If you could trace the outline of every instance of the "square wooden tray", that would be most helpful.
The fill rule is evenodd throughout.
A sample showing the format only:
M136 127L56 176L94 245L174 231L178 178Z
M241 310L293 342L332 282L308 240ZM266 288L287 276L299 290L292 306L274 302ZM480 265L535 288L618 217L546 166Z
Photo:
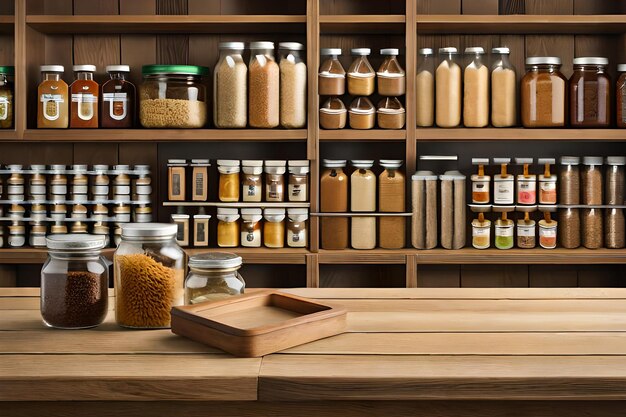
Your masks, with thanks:
M171 327L173 333L225 351L240 357L258 357L344 332L346 325L346 309L275 291L260 291L254 293L231 297L223 300L173 308Z

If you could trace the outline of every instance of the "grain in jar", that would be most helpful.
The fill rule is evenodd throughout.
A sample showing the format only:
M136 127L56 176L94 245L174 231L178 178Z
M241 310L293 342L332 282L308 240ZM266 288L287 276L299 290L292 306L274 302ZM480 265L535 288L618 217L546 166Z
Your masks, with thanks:
M484 127L488 125L489 121L489 70L484 61L484 49L481 47L469 47L465 49L465 55L469 57L470 61L464 70L464 79L463 86L464 90L463 99L463 124L467 127Z
M587 208L582 210L582 244L585 248L592 249L603 248L604 226L602 209L596 208Z
M327 56L328 58L321 63L318 74L318 91L320 95L340 96L345 94L346 73L338 58L342 54L342 50L338 48L322 48L320 52L322 56Z
M436 69L435 78L435 87L436 95L435 99L436 109L435 114L437 127L457 127L461 122L462 91L461 86L462 81L461 69L458 63L456 62L458 53L456 48L453 47L439 48L440 63Z
M415 248L420 249L431 249L437 246L438 235L437 208L437 176L430 171L418 171L412 177L412 243Z
M477 204L489 204L490 200L490 184L491 178L489 175L485 175L485 165L489 164L489 158L472 158L472 164L478 167L477 174L471 175L472 189L472 203Z
M304 45L296 42L283 42L279 44L279 51L280 59L279 63L280 75L280 125L285 128L290 129L302 128L306 125L307 111L307 68L302 56L304 53Z
M307 222L308 218L308 212L306 208L291 208L287 210L287 247L296 247L303 248L307 246L308 238Z
M336 129L342 129L345 127L347 119L347 110L343 102L338 97L329 97L320 108L319 113L320 128L332 130Z
M512 206L505 206L498 209L502 210L501 215L502 216L495 221L495 241L495 248L504 250L513 248L514 243L514 232L515 224L512 220L507 218L507 210L511 211L515 208Z
M167 164L168 170L168 197L169 201L186 201L186 172L188 164L186 160L182 159L169 159ZM107 194L108 192L108 177L107 179Z
M384 213L400 213L404 212L406 207L405 198L406 181L404 173L400 169L403 163L403 160L380 160L380 164L384 171L378 176L378 204L379 212ZM406 243L406 221L404 217L398 216L380 216L378 226L379 246L384 249L400 249L405 247Z
M240 241L242 247L261 247L262 241L262 226L261 221L263 217L261 208L241 208L241 237Z
M264 245L269 248L283 248L285 245L285 208L268 208L264 210L264 226L263 235Z
M376 73L378 92L381 96L390 96L397 97L405 94L406 90L406 75L397 58L399 54L399 50L395 48L386 48L380 50L380 55L385 57L383 62Z
M509 60L510 49L506 47L498 47L491 50L494 60L491 75L491 122L494 127L511 127L516 125L517 115L517 100L516 93L517 89L516 72Z
M570 113L570 124L574 127L609 127L611 122L611 93L612 83L609 75L606 71L609 62L608 58L598 57L581 57L573 59L574 71L569 81Z
M248 73L249 79L248 114L250 127L257 128L273 128L279 126L280 112L279 106L280 100L280 72L279 67L274 58L274 46L273 42L260 41L262 42L250 42L251 53Z
M616 106L617 120L616 120L618 128L626 128L626 64L620 64L616 67L619 74L618 79L616 85Z
M289 202L304 202L308 201L308 188L309 160L290 160L288 163L289 176L287 193Z
M240 160L217 160L219 176L219 184L218 197L221 202L239 202L240 180L239 176L240 170Z
M539 158L538 163L545 166L543 174L539 175L539 195L538 200L539 204L557 204L557 176L550 171L550 167L555 164L555 158Z
M11 129L14 125L14 86L10 79L14 77L14 66L0 66L0 129Z
M525 59L527 71L521 82L521 101L522 123L523 127L562 127L566 126L567 110L567 79L560 71L561 59L557 57L530 57Z
M612 249L623 249L626 245L626 237L624 213L622 208L607 208L606 211L605 234L605 243L607 248Z
M350 197L351 210L353 213L376 212L376 176L372 171L374 160L354 160L350 161L355 169L351 176L350 181L351 199ZM376 217L359 217L352 217L351 226L351 246L355 249L373 249L376 245Z
M239 247L240 241L239 213L237 208L220 208L217 209L217 217L218 221L217 230L217 245L220 247Z
M583 158L583 169L581 173L582 195L582 204L587 205L599 205L603 204L603 175L602 171L603 157L587 156Z
M192 201L208 201L208 168L211 166L208 159L192 159L190 165L192 169Z
M517 247L524 249L530 249L536 247L536 222L530 218L530 212L526 211L524 213L524 218L517 221Z
M580 158L572 156L564 156L560 158L560 167L558 180L559 200L559 204L572 205L580 204L580 196L581 192L580 185Z
M491 239L491 221L485 218L485 213L481 211L477 213L477 218L473 219L471 224L472 228L472 246L477 249L487 249L490 247ZM485 211L489 209L489 207L484 207Z
M494 176L494 204L509 205L514 203L514 176L507 172L507 167L510 162L510 158L494 158L493 160L494 164L500 165L500 173Z
M377 115L378 127L382 129L401 129L404 127L406 118L406 112L400 101L395 97L386 97L378 103Z
M76 73L75 80L70 86L71 95L70 120L70 128L98 128L99 124L99 111L98 107L99 101L99 84L95 82L93 76L96 69L96 65L74 65L72 70Z
M610 156L605 159L606 166L605 187L605 204L610 205L624 205L624 200L625 174L626 157L616 156Z
M466 197L465 193L466 185L466 177L458 171L448 171L439 177L441 188L441 195L440 212L441 216L440 227L440 241L443 248L448 249L460 249L465 246L466 240Z
M266 189L265 197L267 202L285 202L285 184L286 160L269 160L265 162L264 172L265 170L265 191Z
M435 104L435 84L434 53L431 48L423 48L418 51L418 56L419 60L416 78L416 123L418 127L428 127L432 126L434 122Z
M135 112L136 89L134 85L125 78L130 72L130 67L127 65L110 65L106 67L106 71L109 75L110 79L105 82L102 86L102 111L100 123L100 127L105 128L132 128L134 124Z
M355 57L348 70L347 77L348 91L350 95L357 96L368 96L373 94L375 89L375 78L376 74L367 57L371 54L370 48L351 48L351 54Z
M324 159L322 162L323 169L320 180L320 209L322 213L344 213L348 212L348 177L344 171L346 164L346 160L332 160ZM348 217L322 217L320 220L321 236L321 249L346 249L348 245L349 235L349 221Z
M25 195L25 188L24 186L25 182L23 174L23 166L16 164L12 164L5 167L10 171L10 176L7 180L7 199L11 201L18 202L23 202Z
M558 215L559 235L559 243L563 248L570 249L578 248L581 244L581 226L580 209L568 207L566 208L559 209Z
M536 202L536 183L537 179L536 175L529 173L529 166L534 162L533 158L516 158L515 160L517 165L523 165L523 174L517 176L517 203L521 205L534 205Z
M242 160L242 170L243 174L241 179L242 187L242 201L247 202L262 202L262 191L263 181L262 177L263 169L263 160Z
M220 42L218 46L220 53L219 59L214 70L213 83L213 119L215 127L220 128L245 128L247 124L247 101L248 87L247 82L248 70L242 56L244 49L244 42Z
M61 77L64 72L64 67L60 65L42 65L40 69L42 76L42 80L38 87L38 105L37 128L67 128L69 124L69 86L63 81Z
M357 97L352 102L349 109L349 123L351 128L360 130L371 129L375 127L376 113L376 109L369 99L366 97Z

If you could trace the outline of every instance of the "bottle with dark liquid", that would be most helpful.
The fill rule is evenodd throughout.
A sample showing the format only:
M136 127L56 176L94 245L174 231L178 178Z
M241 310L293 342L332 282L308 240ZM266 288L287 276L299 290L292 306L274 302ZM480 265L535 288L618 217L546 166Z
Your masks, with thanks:
M98 113L99 87L98 83L93 80L93 75L96 70L95 65L74 65L73 70L77 77L70 87L71 93L70 128L98 128Z
M131 71L128 65L110 65L105 68L111 79L102 85L102 101L101 128L132 128L134 123L136 87L126 79L126 75Z

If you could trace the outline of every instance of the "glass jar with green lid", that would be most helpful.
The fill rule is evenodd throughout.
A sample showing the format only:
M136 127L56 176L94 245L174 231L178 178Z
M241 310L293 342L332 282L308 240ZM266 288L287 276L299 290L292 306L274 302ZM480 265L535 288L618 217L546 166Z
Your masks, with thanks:
M14 75L14 66L0 66L0 129L12 129L14 126L14 118L13 114L14 102L14 85L10 80Z
M139 89L139 97L140 119L141 125L146 128L201 128L205 126L207 119L207 100L204 79L209 73L209 68L200 66L178 65L146 65L142 67L143 81Z
M215 252L213 253L203 253L190 257L188 265L190 270L185 281L185 304L193 304L220 299L239 294L243 294L245 289L245 283L243 277L238 272L242 264L242 258L236 254L223 252Z

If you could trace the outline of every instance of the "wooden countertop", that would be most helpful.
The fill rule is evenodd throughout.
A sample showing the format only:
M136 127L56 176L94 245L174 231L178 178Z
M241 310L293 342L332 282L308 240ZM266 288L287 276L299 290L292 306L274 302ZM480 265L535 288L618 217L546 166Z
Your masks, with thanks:
M412 411L414 400L433 405L439 400L482 401L523 400L563 401L584 400L626 400L626 289L311 289L285 290L295 294L339 303L348 308L348 332L261 358L249 359L236 358L172 334L169 330L133 331L116 327L112 310L103 326L91 330L69 331L46 329L40 321L38 289L0 288L0 401L10 415L35 415L44 403L50 414L70 406L98 416L105 401L134 416L153 408L153 415L167 415L204 402L216 402L225 415L247 415L243 403L262 415L277 407L288 415L307 416L308 405L323 402L311 415L335 404L346 416L382 415L384 405ZM357 405L359 400L376 403L367 411ZM618 410L625 404L613 401L604 405ZM570 409L583 412L593 401ZM160 406L152 400L168 401Z

